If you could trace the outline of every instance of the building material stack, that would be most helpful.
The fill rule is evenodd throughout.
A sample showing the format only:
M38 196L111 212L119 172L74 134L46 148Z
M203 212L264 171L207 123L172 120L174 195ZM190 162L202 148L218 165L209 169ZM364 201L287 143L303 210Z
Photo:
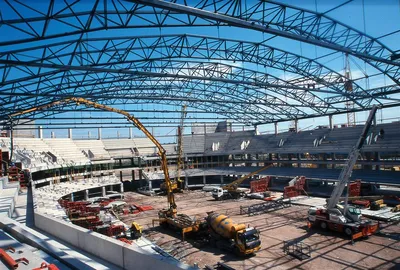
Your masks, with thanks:
M284 187L284 195L283 193L284 198L289 198L296 197L304 193L305 191L305 186L306 180L305 176L300 176L302 177L296 177L289 182L289 186Z
M270 180L270 176L266 176L258 180L251 181L250 184L251 193L261 193L267 191L268 189L269 184Z

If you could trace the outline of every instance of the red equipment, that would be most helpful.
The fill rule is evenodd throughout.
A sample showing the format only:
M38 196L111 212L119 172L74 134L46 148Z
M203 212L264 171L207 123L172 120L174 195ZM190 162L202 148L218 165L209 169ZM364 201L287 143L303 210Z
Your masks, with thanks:
M268 189L269 184L270 180L270 176L266 176L258 180L251 181L250 184L251 193L259 193L267 191Z
M42 262L41 266L37 268L31 269L34 270L39 270L43 269L54 270L59 270L59 269L56 265L52 264L47 264L44 262Z
M5 251L9 250L13 253L15 253L15 249L11 247L6 248L8 249L1 249L0 247L0 259L1 259L5 262L7 266L13 269L17 269L18 268L18 264L21 262L25 263L27 266L29 263L29 261L25 258L20 258L15 260Z
M109 226L107 231L107 235L111 237L111 236L115 236L125 232L125 227L122 225L113 225Z
M349 197L359 197L361 194L361 180L356 180L356 181L349 184Z
M132 241L127 239L127 238L122 237L117 239L128 244L132 244Z
M292 181L294 180L294 184L293 185L284 187L284 192L283 197L286 198L290 198L298 196L305 192L305 186L306 180L305 176L301 176L294 179Z
M142 212L151 210L155 209L152 206L148 205L140 205L132 204L132 206L138 210L140 212Z
M353 200L352 199L351 204L361 206L364 208L368 208L370 205L370 201L368 200Z

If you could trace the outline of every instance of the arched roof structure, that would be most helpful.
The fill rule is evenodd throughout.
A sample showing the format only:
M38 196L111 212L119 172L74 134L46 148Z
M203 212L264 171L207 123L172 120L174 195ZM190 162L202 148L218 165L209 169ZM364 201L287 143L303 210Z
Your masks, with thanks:
M134 111L142 104L161 104L166 107L150 106L149 112L160 113L158 124L163 125L164 112L179 112L181 104L187 104L190 112L201 112L205 114L220 115L227 119L248 125L253 125L365 110L376 104L382 107L400 106L397 94L400 90L400 63L397 48L390 48L379 39L328 15L335 9L344 9L349 1L333 6L322 13L276 1L201 0L187 1L136 0L42 1L34 5L18 0L6 0L0 4L0 120L8 120L7 116L14 112L68 97L82 97L108 105L123 106ZM336 64L345 54L349 55L357 65L365 65L364 75L353 81L353 91L345 90L343 67ZM65 107L23 116L30 119L47 119L69 110L88 111L86 108ZM366 83L371 75L385 78L385 84L370 88ZM314 47L322 50L322 55L316 56L308 52ZM326 59L336 60L335 64L328 64ZM351 108L345 105L349 102L355 105Z

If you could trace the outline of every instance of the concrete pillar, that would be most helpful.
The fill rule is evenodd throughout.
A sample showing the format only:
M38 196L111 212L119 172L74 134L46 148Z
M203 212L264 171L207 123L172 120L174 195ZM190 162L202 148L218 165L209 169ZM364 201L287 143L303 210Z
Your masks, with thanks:
M106 188L104 185L102 188L102 197L105 197L106 195Z
M152 181L148 181L149 190L152 190Z
M55 138L55 134L52 130L51 134L51 138Z
M256 135L260 134L258 132L258 125L254 125L255 133Z
M188 176L185 176L185 188L189 187L188 186Z
M86 200L86 202L89 198L89 190L85 190L84 195L84 200Z
M224 182L224 178L222 174L220 177L220 181L222 185Z
M124 193L124 187L122 182L120 185L120 193Z
M101 140L102 138L102 129L100 128L98 128L98 140Z
M206 175L203 175L203 184L206 185Z
M132 139L133 137L133 129L131 126L129 129L129 139Z
M276 122L274 123L275 131L275 135L279 134L278 133L278 122Z
M74 202L74 194L72 193L71 192L70 197L71 202Z
M71 139L72 139L72 130L70 127L68 130L68 138Z
M380 153L379 152L375 152L375 156L374 161L378 161L379 163L380 159ZM380 170L380 165L376 165L375 170Z
M42 126L39 126L38 129L38 137L39 139L43 139L43 130Z
M297 155L297 160L300 161L301 159L301 155L299 152ZM299 161L297 165L298 167L299 169L301 167L301 163Z
M121 131L117 130L117 137L119 140L120 136L120 132Z
M377 124L376 115L375 113L373 120L373 126L375 127Z
M92 132L88 131L88 138L91 138L91 133Z
M370 153L366 152L368 153L364 153L365 157L366 162L367 161L370 161L374 159L374 157L372 155L374 154ZM363 166L362 164L362 169L367 170L372 170L372 165L368 165L370 164L366 165L364 164Z
M113 185L110 185L110 191L113 191L114 190Z
M329 128L332 129L334 128L333 117L333 115L329 115Z
M294 121L295 127L294 126L295 129L296 134L298 131L298 121L296 118Z

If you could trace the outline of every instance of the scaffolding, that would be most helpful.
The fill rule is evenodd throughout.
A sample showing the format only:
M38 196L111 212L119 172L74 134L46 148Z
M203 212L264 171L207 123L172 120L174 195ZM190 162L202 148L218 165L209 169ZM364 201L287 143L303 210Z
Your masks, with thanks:
M309 245L297 240L292 240L288 241L284 241L283 249L284 253L285 253L294 257L300 260L303 260L311 258L311 248Z
M291 206L290 200L286 200L278 199L280 200L276 200L266 201L262 203L252 205L248 206L240 206L240 215L242 215L246 214L249 216L258 215L269 212L275 211L280 209L287 208Z

